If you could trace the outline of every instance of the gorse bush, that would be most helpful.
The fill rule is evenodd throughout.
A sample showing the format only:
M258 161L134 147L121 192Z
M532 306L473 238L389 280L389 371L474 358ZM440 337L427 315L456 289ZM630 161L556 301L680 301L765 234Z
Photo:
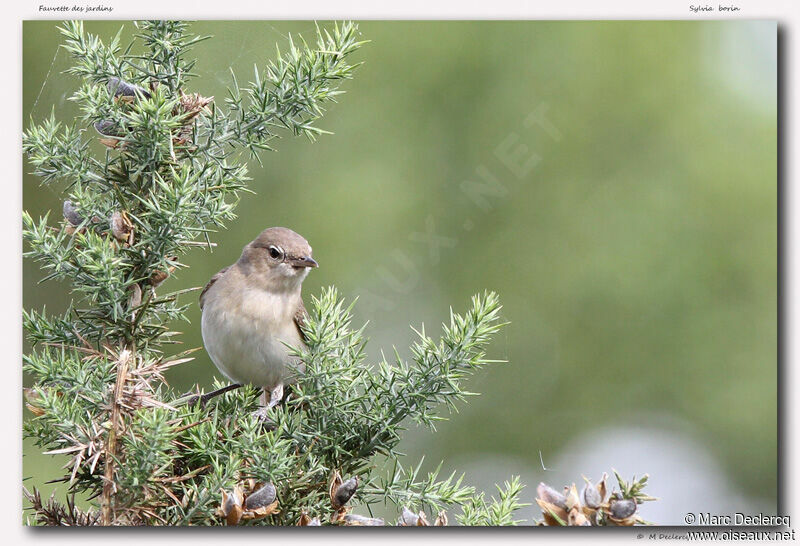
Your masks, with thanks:
M253 416L260 392L249 386L208 399L176 393L164 382L163 372L190 360L192 351L172 352L176 334L167 325L184 317L197 288L179 289L172 273L184 267L180 257L194 247L211 247L211 234L234 218L234 208L249 179L244 159L258 157L281 131L314 139L326 132L316 125L326 106L342 92L338 86L355 73L351 57L362 45L356 24L344 23L318 30L315 43L289 40L288 49L256 72L243 88L232 74L233 85L224 101L202 96L202 88L195 87L190 47L207 37L192 36L184 21L139 21L133 43L123 48L119 34L108 42L85 32L79 21L59 27L74 63L68 71L83 81L71 98L80 105L81 117L67 125L53 115L24 132L23 149L35 174L66 192L61 221L22 214L27 257L40 263L46 278L70 282L75 300L62 315L26 309L23 326L33 349L24 356L24 368L35 384L24 393L31 416L24 421L24 433L47 453L66 459L65 474L58 479L67 484L69 496L63 501L26 490L30 524L101 525L327 524L375 525L371 505L396 505L399 525L447 524L447 510L461 523L473 525L514 525L523 486L514 478L490 501L463 482L463 476L421 473L419 465L403 465L396 449L409 422L433 427L441 414L466 398L461 381L488 362L484 349L501 325L499 300L493 292L475 296L464 314L452 313L438 340L421 331L411 350L411 361L367 363L363 330L352 327L350 310L331 287L312 300L304 329L308 346L294 351L307 365L285 404L272 408L267 423ZM84 507L74 505L76 492L91 499Z

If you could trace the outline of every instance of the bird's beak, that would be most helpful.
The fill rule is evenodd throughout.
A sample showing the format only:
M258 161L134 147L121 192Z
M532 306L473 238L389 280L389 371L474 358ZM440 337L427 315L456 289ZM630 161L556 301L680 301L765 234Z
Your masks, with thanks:
M289 260L290 264L294 267L305 267L314 268L318 267L318 263L314 259L309 256L305 256L307 257L295 258Z

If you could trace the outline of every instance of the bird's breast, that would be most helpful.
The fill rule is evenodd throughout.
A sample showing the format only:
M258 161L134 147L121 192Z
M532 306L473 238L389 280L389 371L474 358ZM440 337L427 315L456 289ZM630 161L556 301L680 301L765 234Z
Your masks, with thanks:
M298 303L294 298L258 290L244 290L237 294L219 294L224 297L210 298L204 306L201 329L207 352L222 373L233 381L271 388L281 382L291 381L294 367L298 364L297 359L289 357L289 350L285 344L299 348L303 343L293 319Z

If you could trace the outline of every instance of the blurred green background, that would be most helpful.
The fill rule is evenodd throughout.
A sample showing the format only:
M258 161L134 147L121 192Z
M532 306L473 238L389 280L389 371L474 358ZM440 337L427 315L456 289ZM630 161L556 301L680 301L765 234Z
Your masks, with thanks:
M480 487L521 473L530 503L539 479L559 486L614 467L624 474L651 472L651 494L663 499L642 513L657 523L680 523L686 511L775 511L777 502L777 25L767 22L412 22L361 22L362 37L371 40L354 58L364 63L319 125L335 133L314 143L286 136L251 169L253 195L243 196L238 219L213 238L220 245L211 253L197 249L183 260L192 267L171 279L172 288L203 285L214 272L237 259L242 246L268 225L288 226L308 238L321 265L304 283L305 298L333 283L348 300L357 297L356 322L367 321L372 361L394 345L404 355L413 336L409 323L434 333L450 307L463 311L471 295L489 288L499 292L509 324L491 346L490 357L508 360L479 373L467 387L480 393L434 433L412 428L402 446L410 464L425 455L426 466L465 470ZM195 47L198 76L189 90L224 99L233 69L242 83L296 32L313 38L314 22L201 22L194 24L193 31L215 37ZM70 65L54 21L24 22L23 124L44 119L53 107L61 120L71 120L78 110L68 99L79 80L61 73ZM43 276L34 263L24 263L24 307L61 311L69 302L69 286L36 282ZM60 187L43 188L33 176L25 175L23 207L36 217L52 209L53 222L61 216ZM217 370L204 352L168 378L177 390L209 385ZM26 442L23 473L36 485L55 477L63 459L42 456ZM193 304L189 324L178 325L187 346L200 346L199 308ZM109 40L123 22L86 22L87 30ZM122 44L134 32L127 23Z

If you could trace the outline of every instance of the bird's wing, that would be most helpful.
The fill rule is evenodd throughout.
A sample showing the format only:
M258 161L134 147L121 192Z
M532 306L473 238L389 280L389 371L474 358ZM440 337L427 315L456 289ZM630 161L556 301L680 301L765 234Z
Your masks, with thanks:
M205 301L205 296L208 291L216 281L224 275L224 273L232 266L229 266L224 268L214 275L206 285L202 291L199 298L201 311L203 309Z
M296 325L301 338L305 344L307 340L302 328L306 321L308 315L303 302L301 298L298 308L295 313L294 317L294 321Z

